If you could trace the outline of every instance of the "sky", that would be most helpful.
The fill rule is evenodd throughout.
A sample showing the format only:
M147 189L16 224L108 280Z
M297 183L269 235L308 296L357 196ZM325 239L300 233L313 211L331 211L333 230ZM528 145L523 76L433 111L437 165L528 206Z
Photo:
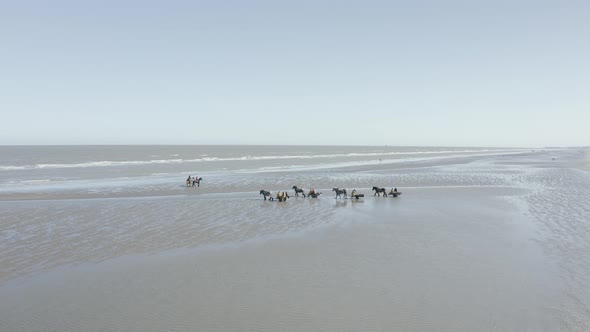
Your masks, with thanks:
M255 1L0 1L0 145L29 144L270 144L442 146L590 146L590 1Z

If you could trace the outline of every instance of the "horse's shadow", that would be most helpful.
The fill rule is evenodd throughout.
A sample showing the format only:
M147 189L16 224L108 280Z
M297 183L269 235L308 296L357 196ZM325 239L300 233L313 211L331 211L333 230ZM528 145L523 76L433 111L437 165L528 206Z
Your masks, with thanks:
M337 208L346 207L348 203L348 200L336 200L334 206L334 208Z

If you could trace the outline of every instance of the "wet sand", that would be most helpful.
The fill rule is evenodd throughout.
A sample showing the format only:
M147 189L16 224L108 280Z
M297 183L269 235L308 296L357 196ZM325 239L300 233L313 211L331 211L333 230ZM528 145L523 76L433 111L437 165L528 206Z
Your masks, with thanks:
M396 178L404 194L399 198L367 197L362 201L334 200L327 184L336 181L363 186L392 176L389 168L344 170L338 174L328 173L319 183L325 194L319 200L293 198L284 203L264 202L255 192L201 193L181 196L0 202L1 221L13 235L3 231L0 283L0 331L365 331L587 331L590 327L590 266L589 173L568 166L580 161L577 151L560 153L559 164L540 154L487 158L462 163L396 169ZM295 173L277 181L276 187L307 179L305 174ZM195 210L182 211L188 205Z
M587 170L585 171L590 171L590 148L586 148L584 152L585 156L585 160L582 164L582 169Z

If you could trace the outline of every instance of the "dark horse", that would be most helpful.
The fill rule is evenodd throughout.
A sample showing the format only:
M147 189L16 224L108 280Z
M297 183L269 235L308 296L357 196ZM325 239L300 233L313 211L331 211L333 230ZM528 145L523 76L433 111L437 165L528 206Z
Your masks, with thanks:
M198 187L200 187L200 180L201 182L202 178L198 177L197 178L188 176L190 177L186 179L186 186L189 187L195 187L195 185Z
M266 200L268 195L270 201L274 200L274 198L273 198L271 193L268 191L264 190L260 190L260 195L263 195L264 196L264 200Z
M343 194L345 199L346 197L347 199L347 193L346 189L333 188L333 192L334 190L336 193L336 197L334 198L337 198L341 196Z
M387 198L387 193L385 188L379 188L375 186L371 189L374 191L375 191L374 196L377 195L381 196L380 195L382 192L385 198L386 196Z
M301 193L305 199L306 196L303 189L298 188L297 186L293 186L292 188L295 192L295 196L298 197L298 194Z

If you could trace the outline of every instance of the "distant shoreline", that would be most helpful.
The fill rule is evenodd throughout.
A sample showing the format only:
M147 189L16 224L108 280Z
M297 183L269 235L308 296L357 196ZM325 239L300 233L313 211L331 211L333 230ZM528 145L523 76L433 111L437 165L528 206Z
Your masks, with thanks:
M376 145L326 144L128 144L123 143L119 144L0 144L0 148L7 147L114 147L172 147L176 146L180 147L195 146L207 147L205 146L218 147L223 146L230 147L234 146L243 147L278 147L282 146L289 147L295 147L299 146L306 147L353 147L357 148L362 147L389 147L394 148L398 147L411 148L426 148L430 147L437 148L478 148L501 149L532 149L536 150L547 149L555 149L586 148L590 149L590 147L564 146L544 147L522 146L480 145L438 145L434 144L430 145L398 145L386 144Z

